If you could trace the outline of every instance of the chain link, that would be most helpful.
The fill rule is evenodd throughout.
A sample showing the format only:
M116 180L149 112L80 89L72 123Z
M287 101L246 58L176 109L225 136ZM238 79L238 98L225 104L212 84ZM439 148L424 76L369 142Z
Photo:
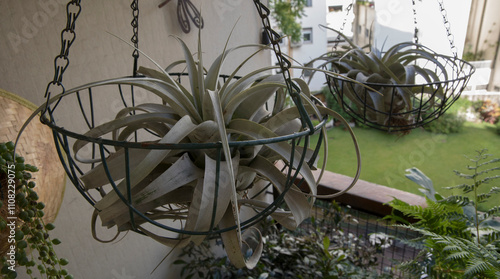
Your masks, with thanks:
M48 101L55 87L59 87L61 89L58 91L64 93L64 88L62 84L63 76L70 62L68 57L70 48L74 41L76 37L75 29L76 25L76 20L80 14L81 11L80 0L73 0L68 3L66 7L67 17L67 21L65 29L62 30L61 35L61 49L59 54L55 57L54 62L54 76L53 80L48 83L45 93L45 97Z
M301 116L303 125L310 129L311 135L314 131L314 127L306 110L302 102L300 95L301 89L293 82L291 78L290 69L292 65L290 61L286 58L284 56L279 45L281 37L280 34L273 30L271 27L269 18L270 12L269 8L267 7L258 0L254 0L254 3L261 18L265 31L270 39L273 49L277 59L289 93L293 101L297 107Z
M335 38L335 43L333 47L331 48L335 51L336 51L338 46L340 42L341 36L341 32L342 34L345 27L349 14L353 6L354 1L348 5L346 9L346 14L344 18L343 22L339 30L339 35L338 33L336 40Z
M131 41L133 44L135 48L132 54L133 59L134 57L133 75L136 76L137 74L137 63L139 56L138 46L139 40L138 36L139 22L138 18L139 16L139 11L138 0L133 0L131 5L133 18L131 25L133 28L133 35L131 39Z
M442 13L444 25L447 33L447 37L449 41L450 47L454 57L456 58L457 56L457 49L454 43L454 37L451 33L450 28L451 26L449 20L448 22L447 12L444 7L443 0L437 0L440 7L441 15Z
M418 29L417 16L416 5L416 1L414 0L412 0L412 4L414 20L414 41L417 45L419 43L418 34Z

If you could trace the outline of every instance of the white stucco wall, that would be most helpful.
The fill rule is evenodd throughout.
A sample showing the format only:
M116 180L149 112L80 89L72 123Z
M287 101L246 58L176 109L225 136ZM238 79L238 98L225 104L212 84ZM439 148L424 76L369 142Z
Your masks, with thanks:
M70 259L68 268L75 278L117 279L162 278L178 278L176 267L170 264L176 257L175 252L152 274L153 269L171 250L146 237L131 232L121 241L108 244L100 244L92 238L90 227L93 208L80 195L72 185L68 183L60 212L55 222L56 228L52 235L62 240L62 245L57 247L58 256ZM65 0L47 0L25 1L0 0L0 60L0 88L17 94L38 105L43 104L45 88L54 75L53 60L60 50L60 33L66 23ZM132 49L106 32L112 33L128 41L132 35L130 1L114 0L89 0L82 2L82 10L76 24L76 39L69 53L70 64L64 76L63 84L67 88L98 80L132 74ZM194 4L201 8L205 23L202 35L204 60L208 64L217 56L224 45L232 28L236 25L229 46L260 42L261 22L252 0L219 0L211 1L193 0ZM192 48L196 47L197 33L195 28L188 34L184 34L178 25L176 14L176 1L172 1L160 10L157 5L164 1L139 1L140 14L139 25L139 47L162 66L183 58L178 43L171 35L180 36ZM73 119L75 107L59 107L61 124L76 129ZM270 54L262 54L257 56L243 72L259 66L270 65ZM106 110L115 99L102 100L97 109ZM114 235L114 229L98 231L104 239ZM141 55L138 64L150 67L155 67ZM229 69L235 66L236 60L230 58L225 66Z
M305 15L301 19L302 28L312 28L312 43L303 42L300 47L293 48L293 58L299 62L304 64L327 52L327 38L326 31L318 26L321 25L326 25L326 5L325 0L312 0L312 7L305 7L304 11ZM326 81L324 75L317 73L319 74L314 75L309 85L312 91L320 90ZM294 76L300 76L301 71L295 70L294 72Z

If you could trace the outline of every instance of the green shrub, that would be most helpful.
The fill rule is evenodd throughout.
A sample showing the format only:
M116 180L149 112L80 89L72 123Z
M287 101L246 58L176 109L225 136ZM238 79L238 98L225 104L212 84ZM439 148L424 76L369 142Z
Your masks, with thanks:
M196 276L203 278L266 278L270 279L279 278L308 278L312 279L321 278L352 278L356 279L377 278L394 278L387 274L377 274L377 254L381 252L381 247L384 243L373 245L369 241L341 231L340 223L352 217L333 202L325 209L321 220L311 220L312 224L295 232L279 229L272 223L263 222L264 246L262 256L255 268L251 269L238 269L232 266L226 257L216 257L206 241L199 246L189 245L183 249L179 259L173 263L182 266L180 277L189 278Z
M343 118L349 122L352 122L353 120L351 116L343 110L341 106L337 101L330 91L328 87L327 86L322 88L322 92L325 97L327 107L331 109L340 114Z
M500 136L500 121L497 122L495 128L496 126L496 130L497 134L499 134Z
M421 186L420 190L426 195L427 207L411 205L396 198L388 204L394 208L393 214L385 218L405 222L400 214L415 219L417 222L400 226L419 232L422 236L413 240L426 246L416 258L399 266L404 270L414 274L426 274L431 278L500 278L500 222L496 219L500 214L500 205L480 210L480 205L489 199L497 199L500 192L500 187L495 187L500 179L500 159L491 159L485 150L477 151L477 156L471 158L467 157L468 163L464 172L454 171L457 176L464 180L463 184L446 188L456 191L456 195L444 197L437 193L431 180L416 168L409 169L408 178Z
M472 107L475 108L474 105L474 104L478 102L474 102L464 98L459 98L451 105L447 111L447 113L454 113L465 112L468 108Z
M447 112L445 113L437 119L423 126L425 130L434 133L446 134L462 132L464 123L465 123L465 118L461 116L456 113Z
M500 108L498 104L493 102L490 100L485 100L483 101L479 101L475 103L474 108L479 114L480 119L484 122L490 123L493 124L497 122L500 116Z

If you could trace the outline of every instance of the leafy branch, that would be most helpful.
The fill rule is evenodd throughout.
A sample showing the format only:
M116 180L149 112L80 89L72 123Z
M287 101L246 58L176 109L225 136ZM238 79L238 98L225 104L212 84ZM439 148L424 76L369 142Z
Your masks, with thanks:
M302 29L301 25L298 21L304 14L304 8L307 0L270 0L270 6L272 10L272 16L276 21L280 30L286 35L291 37L291 41L296 42L301 40L302 34Z

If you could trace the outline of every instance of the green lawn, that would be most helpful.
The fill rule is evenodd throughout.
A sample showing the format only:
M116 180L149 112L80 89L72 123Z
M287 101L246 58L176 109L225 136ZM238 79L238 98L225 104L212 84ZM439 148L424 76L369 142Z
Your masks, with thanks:
M500 157L500 136L494 131L494 125L466 123L463 132L456 134L443 135L430 133L421 129L413 130L409 135L401 137L373 129L353 128L359 142L362 158L362 166L361 179L383 185L414 193L421 194L418 190L418 186L405 177L405 170L412 167L416 167L421 170L432 180L437 191L446 196L453 193L449 190L445 190L441 187L453 186L466 182L453 173L453 170L465 171L465 167L468 162L464 155L474 156L476 151L485 148L496 157ZM329 155L326 169L330 171L351 176L355 175L355 151L349 133L339 128L335 128L328 131L329 143Z

